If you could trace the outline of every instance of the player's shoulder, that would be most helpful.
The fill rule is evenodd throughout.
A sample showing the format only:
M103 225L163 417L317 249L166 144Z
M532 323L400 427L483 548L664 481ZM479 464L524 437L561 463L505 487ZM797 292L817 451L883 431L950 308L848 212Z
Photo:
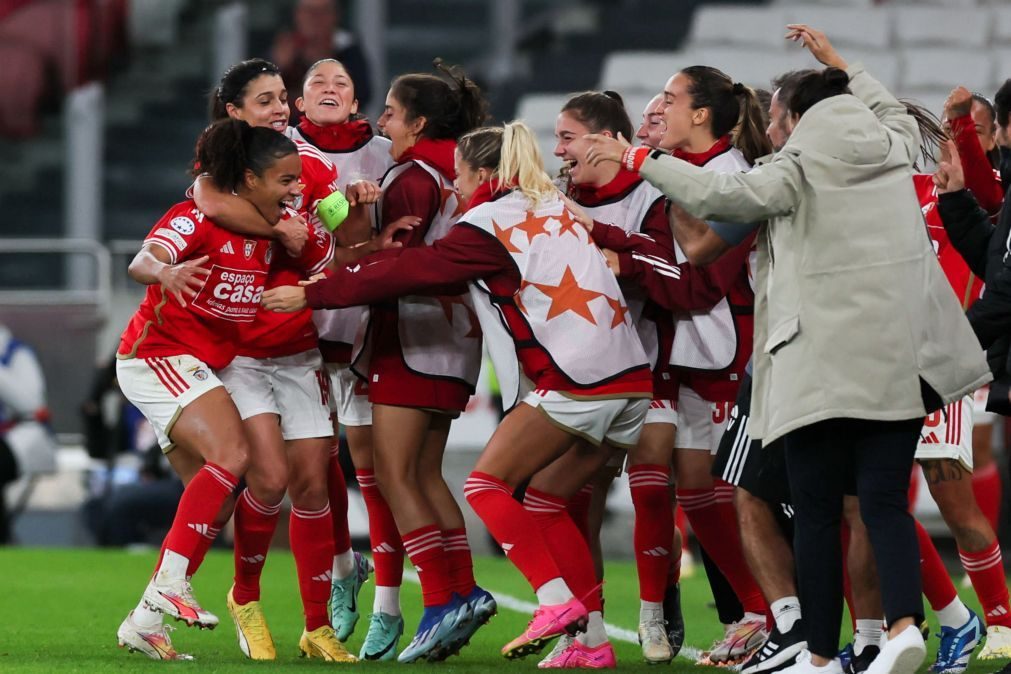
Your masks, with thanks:
M194 233L202 227L213 224L197 206L194 200L186 199L170 207L161 218L161 223L167 225L180 234L188 236Z
M321 170L326 171L331 171L335 170L335 166L331 160L318 148L306 141L294 138L294 143L303 162L303 172L310 167L317 167Z

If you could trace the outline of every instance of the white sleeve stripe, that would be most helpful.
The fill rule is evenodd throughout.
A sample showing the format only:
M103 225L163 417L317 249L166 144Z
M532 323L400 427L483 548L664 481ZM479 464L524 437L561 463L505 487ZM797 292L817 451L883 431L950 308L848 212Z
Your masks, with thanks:
M311 276L323 272L334 256L335 250L335 239L331 234L328 238L329 242L327 253L321 261L307 272Z
M151 244L160 246L168 252L170 257L170 264L176 264L178 256L178 252L175 246L170 242L160 237L156 237L152 236L144 241L144 245Z
M676 266L674 266L661 258L655 256L632 253L633 259L641 261L651 265L657 271L673 278L681 278L681 270Z

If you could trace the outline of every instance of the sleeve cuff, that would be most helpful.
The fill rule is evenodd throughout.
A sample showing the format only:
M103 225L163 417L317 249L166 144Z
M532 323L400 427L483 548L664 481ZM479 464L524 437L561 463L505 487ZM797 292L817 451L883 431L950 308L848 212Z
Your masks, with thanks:
M940 203L961 200L966 198L969 194L967 188L962 189L954 192L940 193L938 195L938 202Z
M627 170L634 173L638 173L643 163L650 153L651 149L647 147L639 147L629 146L624 151L621 161L621 165Z

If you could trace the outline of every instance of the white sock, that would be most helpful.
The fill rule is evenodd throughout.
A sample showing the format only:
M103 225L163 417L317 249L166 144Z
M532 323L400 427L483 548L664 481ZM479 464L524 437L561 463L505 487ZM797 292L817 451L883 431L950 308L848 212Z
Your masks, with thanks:
M780 633L784 634L790 631L796 621L801 618L801 609L798 597L794 596L786 596L771 603L770 608L773 614L776 625Z
M738 622L742 623L755 622L765 622L765 616L761 614L753 612L745 612L743 618Z
M947 606L935 612L941 626L952 627L960 627L966 623L970 617L969 610L957 596Z
M866 646L879 646L883 632L883 621L879 619L856 619L856 631L854 635L854 639L853 650L855 655L860 655Z
M344 579L352 575L356 570L354 551L350 548L346 551L341 553L335 554L333 558L332 573L333 577L339 579Z
M657 619L663 619L663 608L661 602L654 602L643 600L640 601L640 622L646 622Z
M400 586L377 586L375 590L373 612L384 613L388 615L397 616L401 615L401 610L399 598L400 590Z
M608 640L601 611L593 611L588 613L588 622L586 631L578 634L576 638L582 645L593 648L609 641Z
M538 601L542 605L551 605L564 604L575 597L563 579L559 577L551 580L545 583L535 591Z
M155 581L160 583L169 582L177 580L185 580L187 568L189 563L189 559L171 550L166 549L159 567L155 576Z
M144 629L155 629L159 627L163 624L163 614L154 610L150 609L142 599L133 612L131 620L137 626Z

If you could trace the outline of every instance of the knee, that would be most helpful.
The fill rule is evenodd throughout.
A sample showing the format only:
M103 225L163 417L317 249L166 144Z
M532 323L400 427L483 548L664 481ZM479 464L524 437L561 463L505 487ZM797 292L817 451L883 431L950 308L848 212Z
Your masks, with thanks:
M245 438L240 438L229 448L225 448L211 456L208 456L208 461L216 464L228 471L237 478L241 478L248 470L250 465L249 455L250 456L249 446Z
M246 479L247 487L256 499L265 504L272 505L280 502L283 498L288 486L288 474L286 469L280 466L273 470L251 470Z
M293 476L289 482L288 489L289 498L294 506L306 509L318 509L324 506L329 500L329 494L325 479L320 480L318 476Z

